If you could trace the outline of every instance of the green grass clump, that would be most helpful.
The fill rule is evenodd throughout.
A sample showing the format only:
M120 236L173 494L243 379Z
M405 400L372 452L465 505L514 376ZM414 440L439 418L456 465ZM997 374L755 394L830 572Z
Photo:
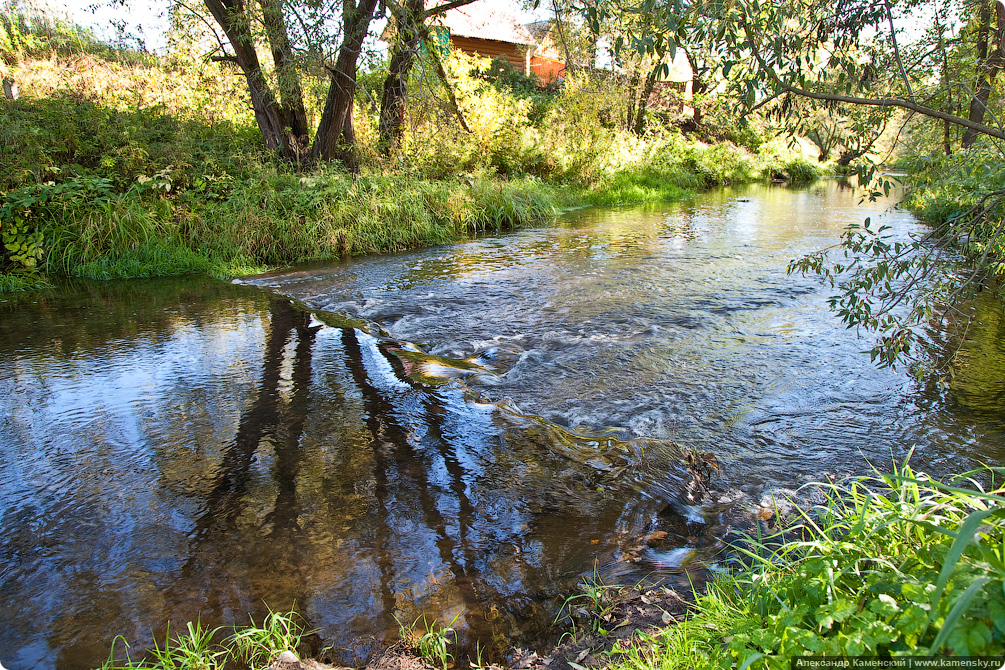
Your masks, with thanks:
M448 649L451 644L456 643L456 633L453 627L461 614L457 614L451 622L444 626L439 624L435 621L429 623L424 615L418 618L410 625L403 624L399 621L399 633L402 641L416 651L420 657L429 665L446 670L453 658ZM421 619L422 625L418 625Z
M133 661L127 652L125 660L116 660L114 643L108 659L98 670L222 670L229 655L229 651L214 644L213 639L220 629L204 630L199 622L188 622L187 633L178 634L173 640L168 631L163 648L157 642L144 660Z
M227 646L236 658L253 670L266 667L283 651L294 651L299 648L303 637L309 632L300 623L296 614L292 609L289 613L275 612L270 609L261 626L256 626L253 620L250 627L235 632L226 642Z
M187 632L179 634L172 638L168 630L163 647L156 641L153 649L147 651L144 658L132 661L126 646L125 659L115 659L116 650L114 642L108 659L98 670L223 670L231 659L237 660L250 670L260 670L270 666L283 651L296 652L308 631L300 624L298 615L292 610L286 613L269 610L269 614L264 618L261 626L257 626L252 619L251 626L235 631L229 636L217 641L222 629L205 630L199 622L187 623ZM116 638L116 642L122 640L121 636Z
M617 668L632 670L694 667L789 668L791 657L806 655L859 656L1003 655L1005 644L1005 488L986 492L972 479L959 478L946 485L904 466L897 473L822 485L827 504L802 515L801 523L781 537L755 538L744 552L751 568L719 579L698 601L695 615L687 622L627 648Z

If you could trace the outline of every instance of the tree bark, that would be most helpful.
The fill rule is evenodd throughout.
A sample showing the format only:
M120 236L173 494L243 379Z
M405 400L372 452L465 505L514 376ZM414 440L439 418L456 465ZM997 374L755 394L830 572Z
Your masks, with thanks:
M384 82L379 120L379 138L381 153L388 156L398 149L404 131L404 121L407 98L407 82L418 51L420 36L420 24L426 19L423 10L423 0L406 0L401 12L395 15L397 34L387 76Z
M350 127L356 88L357 60L378 0L360 0L358 6L354 0L343 0L343 39L335 66L331 71L331 83L311 153L315 160L333 160L350 155L356 151L354 134L346 135L347 121ZM350 145L341 146L345 140L352 141Z
M646 122L645 114L647 110L649 100L653 92L659 73L663 67L663 63L658 63L646 77L645 85L640 96L636 115L632 129L633 133L638 136L642 136L645 132Z
M296 71L287 28L283 14L281 0L261 0L265 27L277 75L279 97L284 118L288 123L294 139L301 151L309 145L309 130L303 100L303 94L300 79Z
M557 0L552 0L552 10L555 16L555 25L558 31L560 41L562 46L565 59L565 71L570 74L574 75L576 66L571 56L570 51L566 37L560 8L558 4Z
M994 80L1005 63L1005 4L1000 0L982 0L977 41L977 79L974 96L971 100L969 109L968 120L979 124L983 123ZM961 148L968 149L979 134L968 128L961 142ZM989 39L992 33L990 3L995 6L995 15L994 40Z
M279 151L287 159L298 163L305 147L290 130L294 125L288 118L265 79L255 47L249 18L243 0L204 0L204 4L224 31L234 51L234 58L245 77L257 123L267 149Z
M468 133L472 132L460 107L452 86L450 83L439 55L436 51L431 49L429 52L436 74L443 84L446 91L449 103L462 128Z
M975 123L982 123L990 93L989 52L988 46L991 16L989 0L981 0L977 41L977 58L976 62L977 78L975 86L975 93L970 102L968 120ZM965 150L969 148L977 138L977 133L969 128L965 133L960 146Z
M629 97L626 117L625 130L631 130L635 125L635 117L636 103L639 93L638 87L641 81L641 74L639 70L635 70L629 77L628 86Z

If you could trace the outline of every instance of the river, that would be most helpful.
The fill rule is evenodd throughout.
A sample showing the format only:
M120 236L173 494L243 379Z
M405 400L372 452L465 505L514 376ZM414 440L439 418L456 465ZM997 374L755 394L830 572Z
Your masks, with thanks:
M870 340L842 327L825 305L830 289L817 279L785 274L789 259L837 242L844 227L870 216L904 234L918 225L890 201L862 202L858 192L833 180L801 190L762 186L714 191L681 203L573 211L548 226L402 254L299 268L231 283L201 278L101 283L79 282L0 306L0 661L8 668L92 668L104 661L116 634L140 650L197 618L208 627L260 621L268 609L296 608L342 663L358 663L421 615L457 624L463 643L496 650L541 640L561 601L585 575L620 584L646 577L680 584L716 565L715 546L724 529L724 508L695 500L682 454L714 453L720 471L711 485L729 498L753 501L823 478L889 468L914 448L913 467L942 475L1001 461L1005 430L1005 325L998 304L982 303L972 340L961 345L965 367L947 388L869 363ZM639 541L657 529L669 534L657 547Z

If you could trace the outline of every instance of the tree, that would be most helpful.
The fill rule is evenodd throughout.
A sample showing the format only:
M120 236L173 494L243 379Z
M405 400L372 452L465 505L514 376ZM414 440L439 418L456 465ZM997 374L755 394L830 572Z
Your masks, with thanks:
M404 0L400 3L388 0L388 5L393 19L395 36L390 59L388 73L383 86L378 128L381 151L386 155L393 153L401 142L406 108L408 79L422 43L430 41L429 19L459 7L470 4L476 0L455 0L427 8L423 0ZM449 88L441 63L437 60L435 66L440 77ZM431 50L431 57L436 59L438 55Z
M286 159L298 165L320 161L340 160L353 171L358 167L352 114L356 88L357 62L377 5L377 0L342 0L340 10L333 7L297 7L280 0L204 0L205 6L227 40L219 40L223 54L215 56L215 60L235 62L241 70L246 80L257 123L267 148L278 151ZM325 31L334 16L340 17L341 41L333 64L322 58L320 63L329 76L328 92L314 139L310 141L296 48L318 55L324 52L324 45L293 44L288 26L288 13L293 13L303 25L301 37L307 39L312 33L330 39ZM263 65L264 58L259 54L263 35L274 70L270 72ZM317 19L310 27L298 10L308 9Z

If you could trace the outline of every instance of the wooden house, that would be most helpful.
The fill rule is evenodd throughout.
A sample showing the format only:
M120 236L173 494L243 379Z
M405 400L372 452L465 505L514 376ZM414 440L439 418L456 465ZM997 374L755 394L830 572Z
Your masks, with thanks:
M564 75L565 66L557 46L551 35L550 22L522 23L518 17L494 3L482 0L446 12L432 21L434 25L441 26L448 32L451 46L465 53L490 58L501 58L526 75L536 74L543 84L549 84Z

